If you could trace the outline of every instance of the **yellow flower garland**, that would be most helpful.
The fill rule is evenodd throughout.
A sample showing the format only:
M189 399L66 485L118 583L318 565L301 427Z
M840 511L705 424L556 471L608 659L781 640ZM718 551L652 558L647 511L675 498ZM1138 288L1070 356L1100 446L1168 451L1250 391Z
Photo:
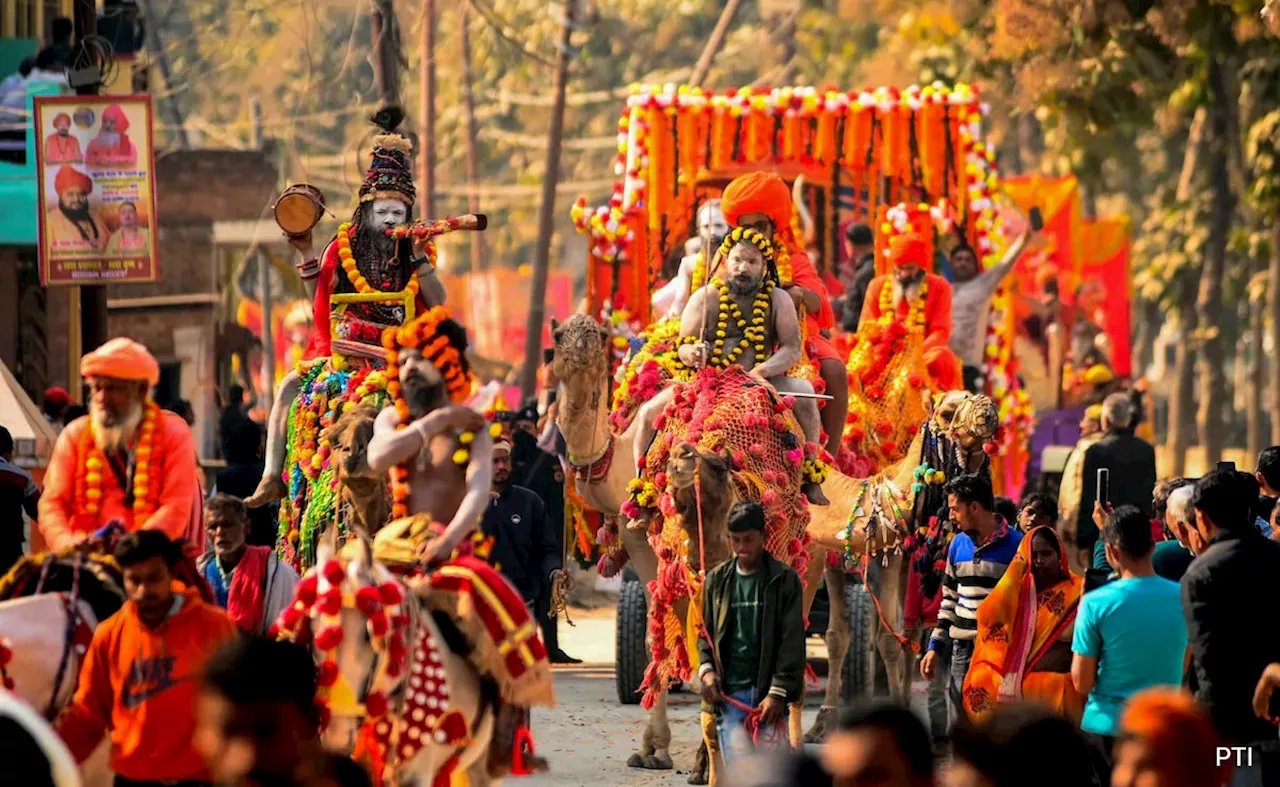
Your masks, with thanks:
M749 343L755 348L757 364L766 359L768 350L765 344L767 319L771 303L771 295L774 285L772 281L766 280L754 297L752 317L749 326L737 303L732 300L727 284L722 280L716 279L711 283L719 292L719 305L714 345L709 362L714 367L724 369L736 363ZM743 337L726 356L724 349L727 336L728 320L731 316Z
M137 526L156 511L156 496L152 490L151 465L154 454L154 436L160 412L159 407L152 402L147 402L139 429L138 442L135 451L136 459L132 481L134 498L132 508ZM84 513L96 519L101 510L103 472L107 461L97 444L92 423L85 431L86 438L83 487L83 503L81 507Z
M927 277L921 280L921 288L918 296L912 304L907 319L907 328L922 332L926 324L926 306L928 290L928 282ZM883 326L888 326L897 320L897 311L894 307L892 282L887 282L881 289L879 300L880 316L878 322Z
M364 276L359 271L351 251L350 232L352 225L349 221L339 226L337 237L339 259L349 282L353 285L359 294L369 294L383 292L370 286ZM415 272L411 276L406 288L400 293L407 297L416 297L419 290L419 283Z

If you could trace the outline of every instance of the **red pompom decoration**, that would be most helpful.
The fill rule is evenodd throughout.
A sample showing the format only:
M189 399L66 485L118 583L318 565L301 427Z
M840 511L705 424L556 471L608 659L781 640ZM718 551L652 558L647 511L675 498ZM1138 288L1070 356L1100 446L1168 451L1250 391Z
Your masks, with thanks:
M381 604L379 591L376 587L370 586L361 587L357 592L355 599L356 605L360 612L366 615L371 615L379 610Z
M269 627L265 635L270 639L274 640L279 638L280 631L277 623L272 623Z
M337 664L332 660L325 660L319 666L317 672L317 684L322 687L329 687L335 684L339 673Z
M340 584L345 577L345 570L341 563L335 559L331 559L324 565L322 573L325 579L331 584L336 585Z
M365 699L365 706L368 717L379 717L386 714L388 707L388 702L385 693L381 692L372 692Z
M333 616L338 615L342 609L342 594L336 587L320 595L317 605L318 610L324 615Z
M402 634L395 632L388 639L387 649L389 658L393 663L402 660L406 654L406 648Z
M11 662L13 653L12 649L9 647L7 639L6 641L0 642L0 668L6 667Z
M379 586L378 591L381 602L385 606L392 606L400 604L403 599L403 594L399 585L394 582L388 581Z
M285 608L280 614L278 622L278 626L286 630L292 631L296 626L302 614L296 603Z
M337 626L329 626L317 633L314 639L314 644L317 650L324 651L333 650L341 644L343 637L343 632L341 628Z
M368 623L369 629L373 637L378 638L385 636L388 628L388 621L386 615L381 611L376 611L369 615Z
M305 606L310 606L316 601L318 578L316 574L309 573L300 579L295 590L295 600L300 602Z

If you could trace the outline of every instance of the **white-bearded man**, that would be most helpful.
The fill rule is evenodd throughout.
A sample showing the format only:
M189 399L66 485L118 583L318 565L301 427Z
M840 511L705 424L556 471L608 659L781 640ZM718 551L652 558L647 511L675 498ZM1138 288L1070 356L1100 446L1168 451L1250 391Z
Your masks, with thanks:
M59 435L45 479L45 489L39 504L39 527L50 550L63 550L83 541L105 526L115 524L127 532L148 529L163 531L172 541L186 538L192 533L193 508L200 493L194 444L189 427L180 416L160 409L149 397L149 391L159 380L159 366L145 347L127 338L116 338L83 357L80 368L91 389L90 413L68 424Z

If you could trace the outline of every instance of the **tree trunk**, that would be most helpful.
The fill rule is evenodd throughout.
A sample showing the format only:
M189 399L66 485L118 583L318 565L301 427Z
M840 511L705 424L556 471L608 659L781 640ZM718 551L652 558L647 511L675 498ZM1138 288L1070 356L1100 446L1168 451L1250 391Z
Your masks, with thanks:
M741 3L741 0L728 0L696 64L692 75L688 83L690 86L697 87L704 81L715 58L723 44L724 40Z
M479 173L478 133L475 112L473 63L467 6L460 8L460 29L464 76L464 103L466 119L467 149L466 162L469 191L468 204L469 213L480 213L480 203L478 191ZM469 233L471 257L471 272L479 272L486 268L485 237L483 232Z
M1185 473L1187 450L1191 443L1191 437L1195 424L1193 415L1194 387L1194 364L1195 352L1192 345L1196 328L1196 311L1184 301L1180 323L1182 327L1181 336L1177 344L1174 369L1174 382L1169 401L1169 420L1168 427L1169 471L1171 477L1182 477Z
M1033 111L1022 112L1017 117L1017 131L1020 162L1020 172L1029 174L1039 171L1044 149L1043 130Z
M1197 319L1200 329L1198 377L1200 381L1198 424L1199 436L1208 464L1221 459L1224 441L1225 379L1223 368L1226 350L1220 326L1223 308L1222 289L1228 239L1235 205L1235 197L1230 184L1228 135L1231 124L1229 114L1234 111L1234 102L1230 101L1223 64L1215 56L1209 63L1207 81L1212 101L1208 121L1212 143L1207 151L1207 169L1211 208L1204 260L1196 304Z
M1269 378L1270 384L1267 393L1269 405L1267 409L1271 416L1270 445L1280 445L1280 357L1276 357L1280 352L1280 220L1272 223L1271 254L1269 269L1268 300L1267 310L1270 321L1271 350L1273 355L1269 369ZM1261 389L1257 394L1262 395Z
M1250 304L1250 323L1246 351L1248 355L1248 371L1247 383L1244 387L1247 421L1247 452L1254 460L1265 446L1266 432L1265 416L1262 406L1266 375L1263 343L1264 335L1265 304L1260 298Z

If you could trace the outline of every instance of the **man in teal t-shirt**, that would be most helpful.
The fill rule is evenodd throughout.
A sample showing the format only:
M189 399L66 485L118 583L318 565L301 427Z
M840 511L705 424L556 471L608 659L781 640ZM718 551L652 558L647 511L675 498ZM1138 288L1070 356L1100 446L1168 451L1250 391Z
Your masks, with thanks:
M1074 685L1087 699L1080 727L1095 736L1109 766L1111 748L1125 703L1134 694L1151 686L1180 686L1184 673L1188 636L1178 585L1155 574L1151 561L1154 545L1148 518L1134 506L1123 506L1110 513L1102 533L1109 563L1119 571L1119 579L1086 594L1081 600L1074 631L1072 677Z

